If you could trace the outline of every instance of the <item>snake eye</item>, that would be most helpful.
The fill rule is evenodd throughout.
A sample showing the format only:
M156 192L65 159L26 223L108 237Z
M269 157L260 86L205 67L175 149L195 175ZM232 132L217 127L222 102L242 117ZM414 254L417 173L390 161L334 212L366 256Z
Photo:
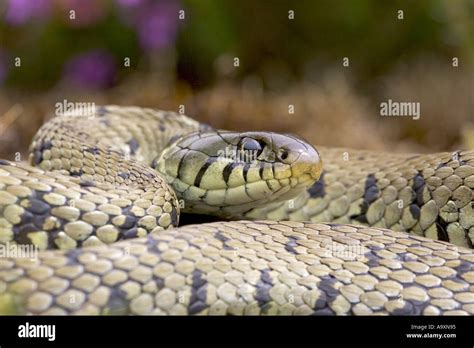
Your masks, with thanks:
M244 138L241 143L241 149L245 151L261 151L262 148L261 145L257 140L249 138Z
M244 157L245 161L255 160L262 153L263 149L262 144L258 141L252 138L245 138L241 140L239 148L240 148L241 153Z
M280 149L277 154L279 160L283 162L288 159L289 155L289 151L285 149Z

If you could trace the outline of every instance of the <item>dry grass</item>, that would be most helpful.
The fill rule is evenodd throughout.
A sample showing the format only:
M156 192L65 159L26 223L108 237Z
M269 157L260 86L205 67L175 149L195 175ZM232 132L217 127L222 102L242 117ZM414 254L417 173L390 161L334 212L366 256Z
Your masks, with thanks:
M469 123L474 121L474 75L471 70L459 67L455 68L450 65L451 62L442 62L425 59L411 66L403 66L382 81L383 97L395 100L416 101L421 103L421 116L418 121L402 120L393 124L391 131L398 139L411 141L433 150L440 150L459 148L467 145L467 138L463 139Z
M449 150L464 147L473 147L474 130L472 125L473 119L472 83L473 79L471 70L461 68L456 69L427 60L422 63L401 68L377 82L376 91L370 97L360 93L341 74L330 72L317 84L302 84L291 86L283 93L264 92L257 81L248 78L241 86L223 81L214 87L195 93L186 85L181 84L165 86L156 76L135 76L125 83L105 93L66 92L61 88L39 95L20 95L10 92L0 95L0 157L10 159L18 152L25 153L34 133L54 110L54 104L62 100L144 106L176 110L180 104L185 105L187 114L219 128L241 130L271 130L298 134L315 144L395 151L412 151L423 152ZM403 118L384 118L379 115L379 103L388 99L403 101L417 101L421 103L421 117L419 121ZM288 112L289 104L294 105L294 115Z

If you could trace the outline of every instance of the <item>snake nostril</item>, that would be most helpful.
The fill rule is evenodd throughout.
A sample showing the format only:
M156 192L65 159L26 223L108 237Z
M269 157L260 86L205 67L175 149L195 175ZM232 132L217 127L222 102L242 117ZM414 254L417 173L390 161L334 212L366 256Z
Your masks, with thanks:
M280 149L278 153L278 156L279 160L284 161L287 159L288 159L289 155L289 151L285 149Z

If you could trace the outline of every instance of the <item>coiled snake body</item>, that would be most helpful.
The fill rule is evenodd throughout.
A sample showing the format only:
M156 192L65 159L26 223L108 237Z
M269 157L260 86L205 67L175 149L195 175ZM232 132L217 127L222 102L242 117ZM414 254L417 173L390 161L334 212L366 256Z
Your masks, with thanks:
M0 165L0 241L6 249L25 244L41 249L34 259L3 255L0 259L0 314L63 314L402 314L474 314L474 214L473 209L474 151L425 155L402 155L343 149L315 148L295 136L263 132L238 133L214 130L183 115L134 107L100 107L93 118L70 114L54 118L42 127L32 142L29 161L32 166L1 160ZM228 221L177 227L180 211L214 215Z

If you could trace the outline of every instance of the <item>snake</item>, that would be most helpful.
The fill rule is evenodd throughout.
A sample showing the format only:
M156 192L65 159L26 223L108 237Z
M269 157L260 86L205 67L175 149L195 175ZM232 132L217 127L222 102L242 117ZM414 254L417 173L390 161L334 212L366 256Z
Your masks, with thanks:
M406 154L314 146L296 135L261 131L237 132L216 129L182 114L140 107L108 105L97 107L92 116L72 111L51 118L37 132L30 145L28 163L0 160L0 314L66 315L474 315L474 202L474 150L426 154ZM179 226L189 216L198 221Z

